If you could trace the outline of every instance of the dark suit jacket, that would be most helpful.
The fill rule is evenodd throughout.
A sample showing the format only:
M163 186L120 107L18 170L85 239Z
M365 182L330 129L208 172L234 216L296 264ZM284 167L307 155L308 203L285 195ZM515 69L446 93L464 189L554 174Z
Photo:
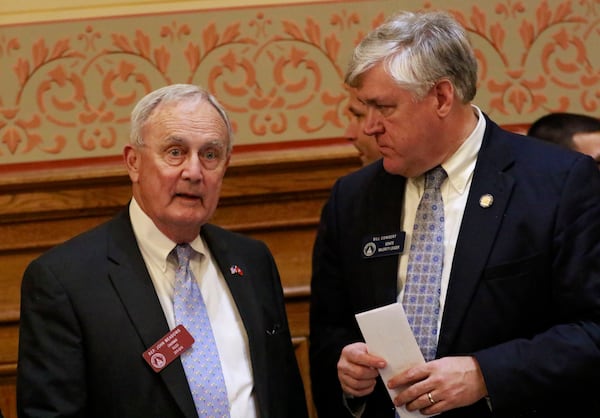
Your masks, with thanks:
M194 405L181 362L179 358L156 374L142 358L142 353L167 333L169 328L134 236L127 209L112 220L53 249L31 263L24 274L22 289L17 394L19 417L86 417L143 418L198 417ZM256 398L261 418L306 417L307 413L303 388L291 341L278 271L269 251L264 243L206 224L201 231L225 278L247 331L254 377ZM243 271L243 276L230 274L229 267L237 264Z
M600 416L600 403L591 388L597 388L600 375L600 176L595 164L589 157L504 131L488 120L456 246L440 333L437 356L472 355L479 361L494 410L493 416L483 400L472 406L450 412L443 416L483 418L489 416L584 417ZM366 259L362 257L363 240L370 235L398 232L406 178L386 174L380 161L337 181L324 209L314 251L312 287L310 354L313 395L320 417L347 417L335 366L344 345L363 340L353 314L396 302L398 255ZM374 393L366 398L365 417L393 417L393 406L380 380ZM483 194L493 195L493 204L485 209L478 201Z

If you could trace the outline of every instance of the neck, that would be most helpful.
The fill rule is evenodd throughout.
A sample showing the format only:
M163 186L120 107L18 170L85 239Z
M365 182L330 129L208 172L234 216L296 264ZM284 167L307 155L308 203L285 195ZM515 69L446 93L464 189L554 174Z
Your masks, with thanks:
M455 113L451 119L451 124L455 129L449 129L448 135L450 139L448 151L444 160L448 158L455 153L471 134L477 125L478 121L478 115L475 109L470 104L466 104L457 108Z

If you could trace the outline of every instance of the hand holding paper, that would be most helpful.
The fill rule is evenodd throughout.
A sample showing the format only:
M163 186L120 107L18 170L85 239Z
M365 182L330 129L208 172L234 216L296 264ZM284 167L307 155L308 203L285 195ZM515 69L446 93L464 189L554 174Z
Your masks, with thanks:
M415 339L401 304L396 303L357 314L355 316L367 345L370 353L381 357L387 361L387 366L379 371L384 383L401 372L413 366L426 363ZM401 418L419 418L427 416L417 411L408 411L404 406L396 408ZM388 389L389 396L393 399L400 389Z

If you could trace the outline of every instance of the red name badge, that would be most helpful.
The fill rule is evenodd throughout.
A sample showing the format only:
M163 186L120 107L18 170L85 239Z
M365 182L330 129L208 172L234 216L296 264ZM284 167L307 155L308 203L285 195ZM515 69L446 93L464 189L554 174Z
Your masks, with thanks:
M153 370L158 373L184 352L191 347L194 342L194 338L192 336L183 325L179 325L159 340L147 350L143 353L143 357Z

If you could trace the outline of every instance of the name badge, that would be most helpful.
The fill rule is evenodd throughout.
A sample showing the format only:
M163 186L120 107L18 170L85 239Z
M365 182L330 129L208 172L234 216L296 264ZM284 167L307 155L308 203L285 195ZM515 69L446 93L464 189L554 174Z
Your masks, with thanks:
M194 342L194 338L192 336L183 325L179 325L165 335L142 354L143 357L153 370L158 373L184 352L191 347Z
M387 234L375 235L367 237L363 242L362 252L363 258L369 258L400 254L403 252L406 233L403 231Z

